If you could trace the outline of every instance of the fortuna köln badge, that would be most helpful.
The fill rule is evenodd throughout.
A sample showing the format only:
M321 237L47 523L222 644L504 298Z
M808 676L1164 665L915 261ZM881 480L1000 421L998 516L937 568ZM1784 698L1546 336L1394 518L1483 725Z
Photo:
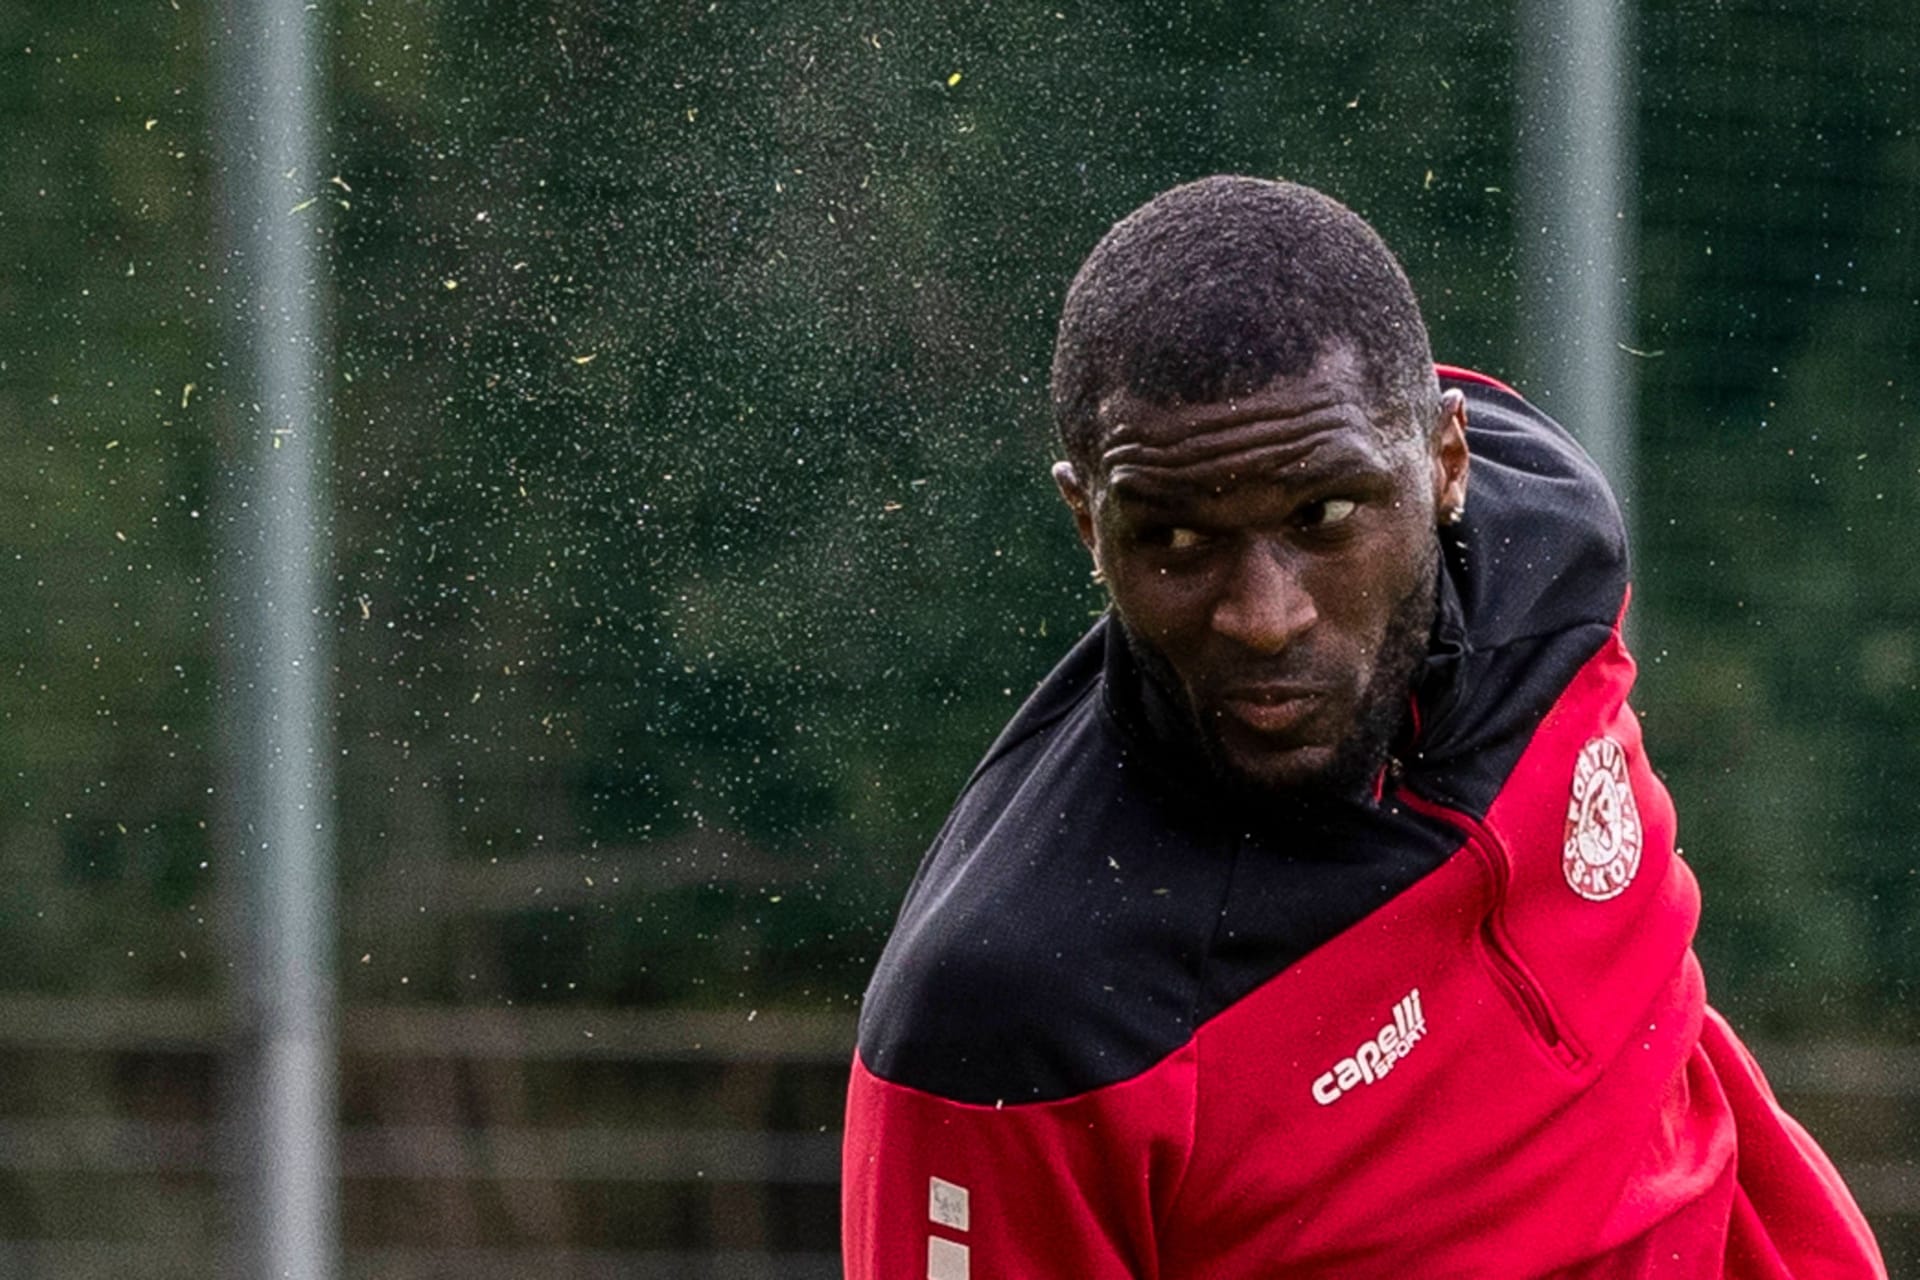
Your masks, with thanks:
M1618 895L1632 882L1639 868L1642 849L1642 827L1628 777L1626 753L1619 743L1605 736L1592 739L1582 749L1575 766L1565 832L1563 870L1572 890L1591 901L1605 901Z

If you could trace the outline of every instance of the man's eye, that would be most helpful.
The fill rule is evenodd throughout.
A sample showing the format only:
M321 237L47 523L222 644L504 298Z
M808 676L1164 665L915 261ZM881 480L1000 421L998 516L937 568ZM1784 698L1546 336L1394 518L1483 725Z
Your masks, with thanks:
M1357 507L1354 500L1336 498L1313 503L1302 510L1301 524L1306 528L1323 529L1339 524L1348 518Z
M1164 533L1165 545L1171 550L1179 551L1192 549L1199 546L1205 541L1205 537L1199 531L1185 527L1169 527Z

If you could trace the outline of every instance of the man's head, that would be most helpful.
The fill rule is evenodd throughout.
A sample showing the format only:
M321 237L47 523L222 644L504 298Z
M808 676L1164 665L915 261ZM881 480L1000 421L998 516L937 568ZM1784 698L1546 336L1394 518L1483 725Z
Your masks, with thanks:
M1187 714L1223 776L1262 791L1355 790L1372 780L1405 713L1409 683L1425 649L1435 607L1439 525L1464 503L1467 467L1464 399L1438 391L1425 329L1406 276L1370 226L1337 202L1300 185L1221 176L1166 192L1112 228L1079 271L1063 310L1053 369L1053 408L1067 458L1054 473L1144 669Z

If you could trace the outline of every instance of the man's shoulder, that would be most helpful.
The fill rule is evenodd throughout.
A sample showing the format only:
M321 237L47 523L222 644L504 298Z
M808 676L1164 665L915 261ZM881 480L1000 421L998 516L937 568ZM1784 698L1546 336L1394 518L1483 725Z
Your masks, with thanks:
M1472 458L1466 520L1448 546L1450 571L1460 592L1473 647L1485 649L1594 622L1610 628L1624 606L1629 572L1625 525L1608 480L1572 435L1511 387L1473 371L1440 366L1442 384L1464 391L1468 399L1468 440Z
M861 1059L880 1078L966 1103L1029 1102L1073 1096L1144 1071L1186 1042L1192 1035L1204 949L1226 885L1229 855L1201 830L1171 819L1102 703L1098 668L1085 669L1087 643L1099 651L1098 627L1031 698L976 771L921 866L867 992L860 1028Z
M1443 536L1446 570L1436 642L1418 689L1421 726L1418 755L1411 761L1425 790L1473 813L1485 812L1532 735L1578 672L1616 638L1627 600L1629 577L1624 522L1605 477L1571 435L1516 391L1481 374L1441 367L1442 384L1466 392L1471 463L1466 519Z
M1081 735L1098 734L1101 727L1098 719L1103 687L1103 664L1109 620L1103 617L1071 647L1016 711L975 768L962 795L962 804L987 774L1025 771L1028 756L1045 753L1049 739L1065 726L1075 727Z

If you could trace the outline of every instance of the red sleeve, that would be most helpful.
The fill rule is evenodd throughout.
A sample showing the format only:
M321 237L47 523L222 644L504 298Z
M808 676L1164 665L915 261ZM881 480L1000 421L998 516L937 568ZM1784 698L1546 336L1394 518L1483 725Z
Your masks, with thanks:
M854 1058L842 1159L842 1230L846 1280L970 1280L990 1277L1073 1278L1077 1280L1151 1280L1158 1275L1156 1229L1179 1186L1191 1147L1195 1071L1191 1044L1138 1077L1069 1099L1002 1106L962 1104L879 1079Z
M1806 1131L1779 1106L1758 1065L1719 1012L1707 1009L1700 1045L1713 1067L1734 1114L1738 1137L1737 1190L1728 1243L1728 1276L1805 1276L1885 1279L1888 1273L1870 1228L1835 1167Z

